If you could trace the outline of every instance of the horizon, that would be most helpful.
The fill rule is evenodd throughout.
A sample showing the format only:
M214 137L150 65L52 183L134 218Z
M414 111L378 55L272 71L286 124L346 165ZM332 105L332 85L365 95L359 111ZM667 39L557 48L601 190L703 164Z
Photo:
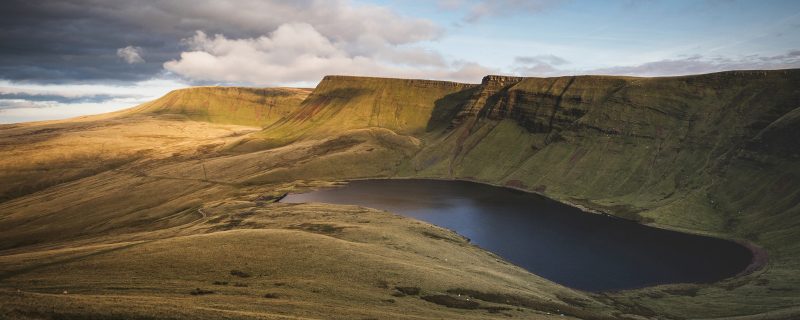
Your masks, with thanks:
M439 0L432 4L416 0L375 0L301 1L288 4L277 1L201 2L196 4L154 1L133 5L119 0L99 4L86 0L36 2L10 1L0 4L4 23L0 24L0 110L0 123L61 119L125 109L157 98L174 89L198 86L283 87L312 87L328 74L478 83L484 75L543 77L598 75L654 77L691 75L740 70L775 70L800 68L800 3L789 1L746 2L740 1L626 1L513 0L495 1L469 0Z
M620 77L648 79L659 78L674 78L698 76L727 73L748 72L774 72L800 70L800 68L787 68L785 69L740 69L681 75L649 76L618 75L610 74L583 74L552 76L521 76L506 74L488 74L482 77L481 81L471 82L462 82L450 80L442 80L426 78L406 78L382 76L349 75L345 74L331 74L323 76L320 82L329 77L371 78L374 79L400 80L429 81L448 82L462 84L469 84L478 85L482 83L484 78L493 76L502 77L533 78L550 79L568 77ZM223 84L211 85L188 85L184 87L178 87L170 91L195 88L242 88L257 89L276 88L299 89L307 89L312 90L316 88L319 82L312 86L267 86L227 85Z

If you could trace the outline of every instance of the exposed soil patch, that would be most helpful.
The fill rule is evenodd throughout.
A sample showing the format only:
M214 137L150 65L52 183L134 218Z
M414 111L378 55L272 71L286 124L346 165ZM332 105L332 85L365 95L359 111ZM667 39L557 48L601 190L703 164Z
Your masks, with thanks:
M278 202L287 196L287 193L281 193L283 194L273 195L262 195L256 198L255 201L260 202L264 202L273 203Z
M499 313L502 311L507 311L512 310L512 309L508 307L496 306L484 306L480 308L486 310L490 313Z
M338 234L347 227L336 226L331 224L315 223L304 223L290 227L290 229L297 229L311 232L315 233L326 234Z
M752 243L743 241L739 241L738 243L745 247L749 249L753 255L751 263L741 272L737 276L741 276L749 274L759 270L763 268L767 264L768 260L768 252L762 248Z
M444 306L449 308L468 309L478 309L481 305L477 302L469 300L457 298L449 295L429 295L427 296L422 296L421 299L433 303Z
M197 288L193 290L189 293L192 295L198 296L199 295L204 295L213 294L214 292L215 291L200 289L201 288Z
M441 240L443 240L456 243L463 242L456 239L455 239L451 237L426 230L422 231L421 230L422 236L423 235L432 239ZM469 243L469 239L462 237L462 239Z
M251 275L250 274L243 271L237 270L231 270L230 273L230 275L238 277L245 278L251 277Z
M418 295L420 292L421 291L419 287L395 287L396 290L406 295Z
M609 213L617 217L642 223L648 223L653 222L653 218L644 217L639 214L646 210L628 205L618 204L620 205L604 205L598 204L589 200L576 198L570 198L569 201L587 208L598 210L604 213Z
M510 187L524 189L528 188L527 187L527 185L523 182L520 180L514 179L512 180L508 180L505 184L505 186Z

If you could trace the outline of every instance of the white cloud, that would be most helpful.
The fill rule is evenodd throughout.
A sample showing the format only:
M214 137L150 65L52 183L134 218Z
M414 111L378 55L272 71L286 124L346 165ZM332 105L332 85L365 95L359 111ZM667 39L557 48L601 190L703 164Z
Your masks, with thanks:
M133 46L129 46L117 49L117 56L121 58L129 64L144 63L145 61L141 56L142 52L143 52L142 48Z
M448 63L438 53L407 45L397 45L374 34L358 38L353 42L326 37L313 26L306 23L283 24L268 35L255 38L232 39L220 34L210 36L201 31L183 41L189 50L181 54L179 59L166 62L163 68L192 80L232 83L250 83L263 85L286 84L314 84L327 74L403 77L416 77L475 82L479 81L482 75L475 75L475 70L490 71L475 64L458 62Z
M26 121L50 120L115 111L135 106L162 96L171 90L186 87L186 83L165 79L154 79L123 85L78 84L69 85L17 83L4 80L0 80L0 123L12 123ZM2 95L24 95L43 97L47 100L23 99L2 99ZM99 96L106 97L100 101L80 98L90 98Z
M131 106L130 104L118 103L93 103L71 104L62 104L55 102L43 102L21 101L4 105L0 100L0 124L63 119L87 115L98 114L120 110ZM10 108L4 108L10 106Z
M172 80L164 79L154 79L150 80L120 85L90 84L42 84L22 83L5 80L0 80L0 95L5 94L22 94L35 96L39 95L44 96L59 96L69 98L73 98L90 97L100 95L105 95L117 97L146 98L157 96L169 89L186 86L186 84Z

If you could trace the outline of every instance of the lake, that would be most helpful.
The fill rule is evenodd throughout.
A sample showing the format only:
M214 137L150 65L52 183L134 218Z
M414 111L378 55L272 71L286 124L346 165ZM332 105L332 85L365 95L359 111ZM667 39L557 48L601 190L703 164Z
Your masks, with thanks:
M635 288L668 283L700 283L713 282L735 275L745 269L752 259L750 250L732 241L665 230L646 226L626 220L584 212L578 209L532 193L471 182L430 180L358 180L341 187L324 189L302 194L290 194L281 201L290 203L313 202L357 205L390 211L450 229L470 239L472 243L492 252L533 273L566 286L587 291L606 291Z

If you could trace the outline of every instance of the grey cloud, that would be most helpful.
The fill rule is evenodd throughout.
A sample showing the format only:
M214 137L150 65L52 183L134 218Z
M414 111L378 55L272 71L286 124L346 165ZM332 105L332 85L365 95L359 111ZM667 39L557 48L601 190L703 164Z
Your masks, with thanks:
M590 70L589 73L598 74L630 75L637 76L670 76L707 73L731 70L779 69L800 68L800 50L794 50L785 54L770 56L752 55L740 58L714 57L707 57L696 55L679 59L668 59L650 62L632 66L622 66Z
M521 66L513 68L514 73L523 76L548 76L561 75L565 72L551 65L547 64L535 64L533 65Z
M0 113L4 110L14 109L31 108L47 108L52 107L57 105L58 103L54 101L38 101L24 100L12 99L4 100L0 99ZM1 117L0 119L0 123L4 123Z
M750 55L736 58L717 56L692 55L673 59L666 59L648 62L636 65L591 69L570 69L564 67L570 63L561 57L550 55L541 55L516 58L509 68L515 74L523 76L557 76L582 74L618 75L641 76L649 77L658 76L672 76L709 73L732 70L762 70L800 68L800 50L792 50L784 54L768 56L758 55Z
M0 2L0 79L16 81L47 83L114 81L124 82L144 80L163 72L162 63L178 58L185 49L179 40L192 36L198 29L210 34L222 34L233 39L254 38L266 35L287 23L303 22L311 25L322 35L353 55L364 49L363 39L370 39L383 49L436 39L442 35L443 30L431 21L402 16L384 7L358 4L343 0L262 1L258 0L225 1L205 0L160 0L138 1L112 0L8 0ZM146 59L137 59L129 50L118 53L119 48L140 47L147 54ZM396 59L426 59L435 62L436 58L425 57L417 53L398 53ZM125 61L134 63L120 63L120 54Z
M42 102L52 102L65 104L74 103L96 103L108 101L120 97L119 96L104 94L96 94L80 96L65 96L54 94L41 94L19 93L4 93L0 92L0 101L5 100L20 100Z
M515 64L537 64L544 63L552 65L562 65L568 63L568 61L560 57L550 54L546 55L529 56L515 57Z
M570 63L566 59L550 54L546 55L526 56L520 57L516 57L512 66L512 68L515 74L526 76L545 76L558 75L565 72L557 67Z

